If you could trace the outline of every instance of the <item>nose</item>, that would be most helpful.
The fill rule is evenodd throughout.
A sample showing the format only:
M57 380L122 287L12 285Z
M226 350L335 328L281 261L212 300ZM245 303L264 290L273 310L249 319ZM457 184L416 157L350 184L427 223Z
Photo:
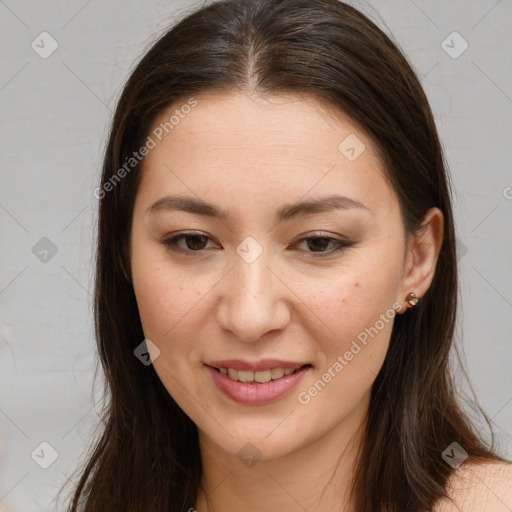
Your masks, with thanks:
M239 341L253 342L259 340L267 333L284 329L290 320L290 299L292 294L286 286L272 262L269 251L265 250L254 261L250 262L241 257L238 253L234 254L233 266L221 283L220 292L222 296L217 311L217 319L221 328L230 331Z

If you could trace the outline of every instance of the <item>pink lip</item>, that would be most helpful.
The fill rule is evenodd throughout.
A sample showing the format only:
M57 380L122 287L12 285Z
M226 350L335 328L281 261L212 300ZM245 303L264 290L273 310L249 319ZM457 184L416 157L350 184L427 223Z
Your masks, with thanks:
M245 370L260 371L275 368L290 368L297 369L309 363L301 362L294 362L275 359L265 359L254 362L245 361L240 359L230 359L228 360L223 360L207 362L206 365L218 368L230 368L238 370Z
M216 369L206 364L206 367L218 388L227 396L233 400L242 403L253 405L268 403L278 399L283 396L296 386L304 374L310 370L310 365L303 367L291 374L275 380L272 380L266 383L258 383L254 382L248 383L233 380ZM271 366L274 367L284 367L282 366ZM230 369L234 367L229 365Z

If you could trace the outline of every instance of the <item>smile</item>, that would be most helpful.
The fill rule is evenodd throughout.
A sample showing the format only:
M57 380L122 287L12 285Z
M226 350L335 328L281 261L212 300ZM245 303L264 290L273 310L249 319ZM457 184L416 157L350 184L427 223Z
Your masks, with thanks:
M299 369L291 368L274 368L266 370L257 371L245 370L247 371L230 368L220 368L219 371L224 375L226 375L234 381L266 383L272 380L276 380L293 373Z
M209 372L217 388L227 397L237 402L253 405L265 404L276 400L288 394L298 383L303 376L313 367L310 363L297 368L287 368L279 367L270 369L254 371L250 370L239 370L228 367L217 368L206 364L205 367Z

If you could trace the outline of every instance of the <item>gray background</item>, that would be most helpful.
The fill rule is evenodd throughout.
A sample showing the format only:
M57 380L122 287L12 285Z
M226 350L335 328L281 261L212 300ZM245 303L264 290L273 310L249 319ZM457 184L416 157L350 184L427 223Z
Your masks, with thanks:
M180 1L62 0L53 2L0 0L0 35L3 59L0 72L1 148L0 222L2 243L0 277L0 510L40 511L53 510L56 492L76 466L98 420L93 398L101 392L101 379L93 392L93 372L96 361L91 312L94 242L97 200L91 194L98 181L101 156L114 104L134 62L178 14L198 3ZM459 328L471 380L483 406L495 423L501 452L512 458L512 223L512 26L512 4L511 0L450 1L404 0L354 3L402 46L420 77L430 100L456 188L454 202L459 243L463 251L460 266L462 304ZM45 59L39 55L51 49L51 40L40 33L47 31L58 44L57 50ZM52 451L40 442L50 443L59 456L47 470L39 466L51 462ZM465 40L469 46L460 56Z

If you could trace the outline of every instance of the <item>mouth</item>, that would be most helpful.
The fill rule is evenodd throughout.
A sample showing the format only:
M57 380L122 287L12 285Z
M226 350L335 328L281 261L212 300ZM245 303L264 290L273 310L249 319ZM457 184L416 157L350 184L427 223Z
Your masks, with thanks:
M287 367L274 367L256 371L252 370L243 370L230 367L205 365L234 381L246 383L263 384L283 378L301 370L313 366L309 363L301 366Z
M233 401L253 406L268 404L288 395L310 371L314 367L310 364L288 363L283 366L274 366L274 361L269 366L269 361L260 362L251 366L259 366L257 370L245 369L252 364L236 361L230 362L230 364L246 367L242 369L225 366L229 361L224 361L218 367L207 364L203 365L210 375L215 386L227 397Z

